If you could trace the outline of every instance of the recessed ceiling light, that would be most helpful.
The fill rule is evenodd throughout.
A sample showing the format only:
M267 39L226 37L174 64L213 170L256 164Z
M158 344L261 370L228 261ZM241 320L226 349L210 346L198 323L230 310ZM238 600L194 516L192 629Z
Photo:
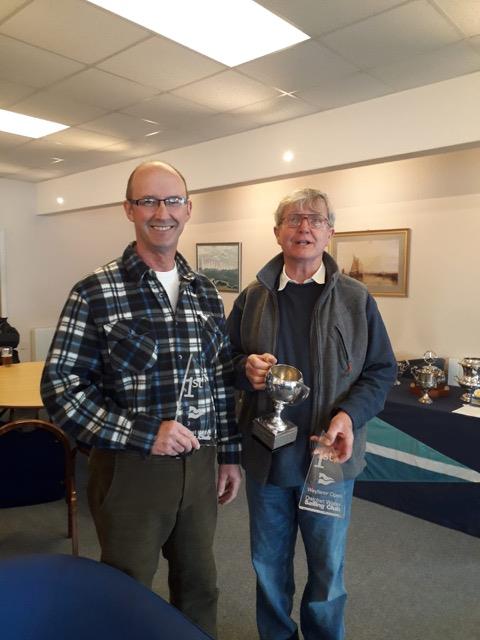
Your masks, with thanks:
M285 162L291 162L294 158L294 153L290 150L288 150L284 152L282 158Z
M309 36L252 0L164 0L135 0L135 2L120 2L116 0L87 0L90 2L224 64L232 67L307 40Z
M148 137L156 135L160 133L160 130L156 130L158 131L155 131L145 134L145 137Z
M0 110L0 131L32 138L40 138L65 129L70 127L66 125L29 116L1 109Z
M56 198L56 201L59 205L64 204L64 198L60 196Z
M51 164L56 164L64 161L64 159L63 158L53 157L51 159Z

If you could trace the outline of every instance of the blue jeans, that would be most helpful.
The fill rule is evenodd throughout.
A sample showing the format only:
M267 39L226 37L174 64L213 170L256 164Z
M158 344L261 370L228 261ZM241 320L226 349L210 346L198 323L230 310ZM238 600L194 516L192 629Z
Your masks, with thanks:
M346 597L343 577L344 555L349 522L354 480L345 481L345 518L341 519L298 509L302 487L281 487L269 484L263 485L247 477L246 485L250 516L251 556L257 579L257 624L261 640L294 640L298 638L297 624L290 618L295 590L293 561L298 527L301 533L305 548L308 568L308 578L303 594L300 611L300 626L305 640L342 640L344 636L344 612Z

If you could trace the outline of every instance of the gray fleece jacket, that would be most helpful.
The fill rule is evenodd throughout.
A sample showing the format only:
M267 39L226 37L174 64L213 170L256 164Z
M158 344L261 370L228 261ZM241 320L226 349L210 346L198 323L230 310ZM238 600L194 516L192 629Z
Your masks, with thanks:
M342 465L345 479L356 477L365 466L366 422L382 410L386 396L395 379L396 362L386 330L375 302L363 284L340 273L336 264L329 254L324 253L323 258L327 275L325 286L314 308L309 339L305 341L311 350L313 407L310 426L312 435L327 430L332 417L339 409L347 412L354 423L354 447L351 459ZM234 356L237 387L240 391L238 418L243 437L243 466L258 482L266 482L270 470L272 452L251 435L251 422L256 417L272 412L272 403L265 392L254 391L245 375L245 361L248 354L276 353L279 328L277 293L278 279L283 266L283 254L278 254L257 274L257 280L248 285L237 298L227 322Z

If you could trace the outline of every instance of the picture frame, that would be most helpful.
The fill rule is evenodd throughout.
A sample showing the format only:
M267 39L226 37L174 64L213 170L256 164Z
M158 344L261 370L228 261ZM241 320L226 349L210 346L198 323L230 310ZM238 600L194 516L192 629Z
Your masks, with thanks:
M355 278L367 286L368 291L375 296L389 296L408 297L408 280L410 229L402 228L398 229L372 230L335 233L329 244L329 252L338 264L340 272Z
M208 277L215 285L219 292L237 293L241 291L241 243L237 242L227 242L223 243L196 243L196 268L198 272Z

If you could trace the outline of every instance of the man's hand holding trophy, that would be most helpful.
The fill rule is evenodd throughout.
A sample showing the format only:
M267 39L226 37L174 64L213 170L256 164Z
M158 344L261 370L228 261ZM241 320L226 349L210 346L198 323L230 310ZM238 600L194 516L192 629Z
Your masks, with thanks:
M254 420L252 430L253 435L269 448L273 450L290 443L294 442L297 436L297 426L290 421L282 418L281 413L285 405L291 405L299 403L308 397L310 388L304 384L301 372L293 366L282 364L276 364L276 358L270 354L257 355L252 353L247 359L245 371L248 378L255 390L265 390L273 402L274 410L272 414Z
M328 430L310 437L312 457L299 502L299 508L325 515L344 518L344 504L343 473L340 465L351 457L353 446L353 427L351 417L345 411L338 411L331 419ZM254 389L260 391L265 390L272 400L275 411L269 415L257 418L253 421L252 434L272 451L295 441L298 429L291 421L282 419L281 413L284 406L296 404L306 399L311 389L304 384L301 372L293 366L277 363L276 358L271 354L266 353L261 355L255 354L248 356L245 367L246 376Z

